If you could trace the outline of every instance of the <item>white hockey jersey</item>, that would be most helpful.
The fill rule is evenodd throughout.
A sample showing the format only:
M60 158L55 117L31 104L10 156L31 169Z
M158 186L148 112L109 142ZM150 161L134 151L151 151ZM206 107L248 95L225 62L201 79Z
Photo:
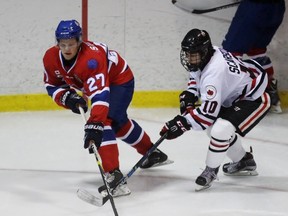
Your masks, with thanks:
M255 100L261 96L267 87L268 79L266 74L262 67L259 64L252 60L241 60L233 56L232 54L221 48L214 46L215 51L209 62L202 71L190 72L189 82L187 90L198 96L201 100L201 106L195 109L191 110L191 112L185 115L186 119L190 122L194 130L204 130L208 127L211 126L216 119L222 106L229 107L235 102L239 100Z

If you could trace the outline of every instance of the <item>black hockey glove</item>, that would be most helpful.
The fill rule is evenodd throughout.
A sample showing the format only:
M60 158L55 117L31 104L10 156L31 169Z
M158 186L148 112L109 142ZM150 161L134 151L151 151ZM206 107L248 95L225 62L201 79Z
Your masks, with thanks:
M198 100L198 97L196 96L192 93L186 90L184 91L179 95L180 105L180 113L182 114L186 113L189 109L191 109L195 108L195 104Z
M189 125L187 120L185 117L178 115L175 118L165 123L165 125L160 132L161 137L162 136L167 132L167 137L165 138L169 140L174 139L180 136L185 132L191 129L191 125Z
M99 122L94 122L96 123L89 123L85 124L84 129L85 133L84 140L84 148L86 149L90 147L90 143L94 143L96 146L98 150L101 145L103 136L103 133L104 127L103 123ZM93 151L91 152L89 148L89 152L92 153L93 153Z
M70 91L68 90L62 95L61 99L61 103L65 106L72 110L72 112L79 114L80 114L79 108L77 107L81 106L83 109L85 113L86 113L88 109L87 104L83 97L82 97L75 92L74 91Z

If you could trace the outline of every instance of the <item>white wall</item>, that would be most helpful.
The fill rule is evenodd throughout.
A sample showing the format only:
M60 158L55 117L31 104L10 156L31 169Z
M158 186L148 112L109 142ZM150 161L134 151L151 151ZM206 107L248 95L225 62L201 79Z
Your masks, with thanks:
M171 0L89 0L89 39L107 43L111 49L115 49L126 58L136 77L136 90L179 90L185 88L187 75L179 61L179 51L180 43L184 36L190 29L195 27L208 30L215 45L220 45L226 33L236 8L227 9L204 15L193 15L182 11L171 4ZM76 19L81 23L81 0L73 1L69 0L53 1L28 0L24 1L12 0L5 1L1 0L0 15L0 26L1 30L0 39L1 46L0 55L0 95L11 94L45 93L42 81L42 58L46 49L55 44L54 31L60 20L65 19ZM288 89L288 79L286 75L288 68L286 63L288 54L287 44L288 32L288 17L287 12L284 21L269 47L269 51L276 70L276 77L280 78L279 85L280 89Z

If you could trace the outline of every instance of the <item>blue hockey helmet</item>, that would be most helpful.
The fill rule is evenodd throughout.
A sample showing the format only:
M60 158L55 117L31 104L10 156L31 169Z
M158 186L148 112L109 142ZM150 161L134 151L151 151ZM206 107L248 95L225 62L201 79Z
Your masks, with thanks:
M82 35L82 28L81 28L79 23L75 20L62 20L58 25L58 26L55 32L55 36L57 41L59 42L59 40L64 39L68 39L75 38L78 40L80 40Z

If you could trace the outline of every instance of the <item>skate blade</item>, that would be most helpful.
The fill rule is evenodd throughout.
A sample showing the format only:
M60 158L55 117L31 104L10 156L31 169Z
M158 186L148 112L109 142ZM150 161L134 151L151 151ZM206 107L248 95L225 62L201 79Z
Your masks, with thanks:
M211 184L204 186L203 186L196 184L195 191L195 192L199 192L207 189L211 187Z
M253 171L241 171L233 173L224 173L224 175L229 176L257 176L258 174L259 173L255 170Z
M269 111L271 113L279 114L282 113L282 109L281 109L280 105L272 105Z
M125 187L121 186L123 187L117 189L117 187L112 193L112 195L114 198L123 196L127 196L131 194L131 190L125 185ZM108 193L106 189L100 192L100 194L104 197L108 196Z
M174 163L174 161L169 159L166 160L166 161L159 163L157 163L150 167L148 168L152 168L161 166L168 165Z

